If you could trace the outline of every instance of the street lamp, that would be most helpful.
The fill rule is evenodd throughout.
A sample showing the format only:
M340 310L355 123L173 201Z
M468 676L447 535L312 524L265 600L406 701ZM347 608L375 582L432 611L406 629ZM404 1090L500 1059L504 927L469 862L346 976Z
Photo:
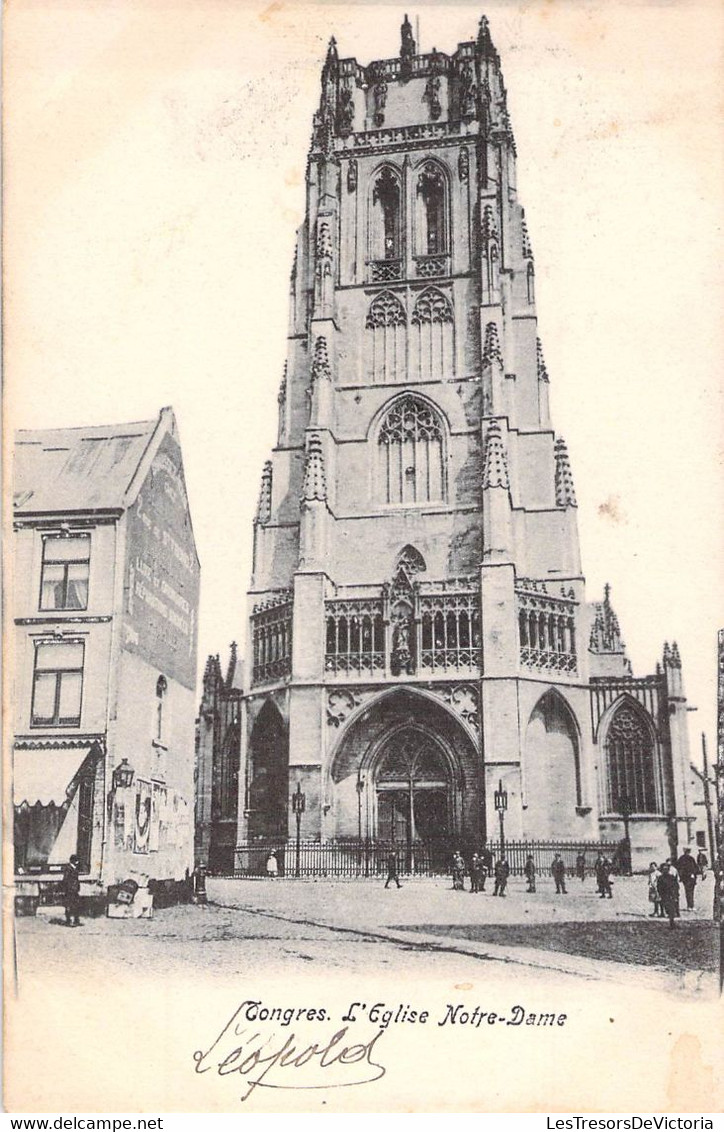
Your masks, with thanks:
M127 758L123 757L119 765L114 768L112 779L112 785L114 790L128 787L132 784L135 772L128 762Z
M111 821L113 810L113 803L116 792L120 789L124 789L130 787L134 778L135 772L128 762L127 758L124 757L118 765L114 769L111 780L111 789L108 793L107 798L107 802L108 820Z
M500 859L502 860L505 856L504 817L507 808L508 800L508 796L507 791L503 788L502 779L500 779L498 789L494 793L494 801L495 809L498 813L500 826Z
M300 872L300 836L302 815L305 811L306 805L306 799L305 795L301 790L301 784L298 780L296 790L292 797L292 810L296 817L296 845L295 876L299 878Z
M632 876L632 860L629 821L632 810L631 804L628 796L624 794L619 797L618 807L624 824L624 848L625 858L623 864L626 876Z

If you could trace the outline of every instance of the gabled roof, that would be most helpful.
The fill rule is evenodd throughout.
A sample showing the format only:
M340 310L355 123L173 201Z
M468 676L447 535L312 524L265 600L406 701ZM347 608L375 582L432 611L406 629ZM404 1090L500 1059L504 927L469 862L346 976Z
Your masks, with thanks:
M126 493L165 410L157 419L124 424L43 430L21 430L16 433L14 475L14 511L16 515L69 511L120 509L126 504Z

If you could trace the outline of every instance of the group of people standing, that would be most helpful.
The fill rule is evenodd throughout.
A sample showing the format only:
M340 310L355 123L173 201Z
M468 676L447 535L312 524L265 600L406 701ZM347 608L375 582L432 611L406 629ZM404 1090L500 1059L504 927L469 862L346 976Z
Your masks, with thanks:
M687 911L694 911L694 893L698 878L704 879L708 865L708 859L704 851L700 850L695 860L689 848L685 848L681 856L675 861L671 858L659 865L655 862L650 863L648 877L648 901L653 904L653 910L650 914L651 918L668 918L670 928L674 928L676 919L680 918L681 913L680 900L680 885L684 888Z
M470 892L475 893L486 892L486 880L492 875L494 882L493 895L504 897L510 871L510 866L504 855L495 860L492 852L487 848L483 848L479 853L473 853L468 867L459 851L453 855L452 870L453 889L460 891L464 890L464 878L467 872L470 876Z

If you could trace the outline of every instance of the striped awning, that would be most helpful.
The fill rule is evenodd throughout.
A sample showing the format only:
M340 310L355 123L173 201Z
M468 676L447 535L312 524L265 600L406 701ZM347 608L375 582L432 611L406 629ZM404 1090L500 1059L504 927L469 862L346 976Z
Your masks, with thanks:
M61 808L72 795L74 780L92 748L87 746L68 749L54 748L37 750L27 749L15 750L13 762L13 797L15 806L54 805Z

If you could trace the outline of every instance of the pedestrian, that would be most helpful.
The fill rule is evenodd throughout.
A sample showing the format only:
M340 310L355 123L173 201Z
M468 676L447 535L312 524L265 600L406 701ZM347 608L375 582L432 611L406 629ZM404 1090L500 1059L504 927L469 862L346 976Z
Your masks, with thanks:
M276 879L278 875L278 863L276 855L276 852L272 851L269 855L266 862L266 871L268 879Z
M63 878L63 890L65 909L65 918L66 926L72 927L81 926L79 918L80 894L79 857L74 854L70 856L69 863L64 867Z
M610 878L612 864L608 858L599 854L595 867L597 882L600 898L612 898L612 886Z
M566 872L565 865L560 853L555 853L553 861L551 865L551 872L556 885L556 894L566 894L565 877Z
M470 873L471 885L470 889L471 893L476 893L479 891L480 873L480 859L477 853L474 853L471 859L470 868Z
M576 875L582 883L585 879L586 867L586 861L585 852L580 852L576 858Z
M686 898L686 905L687 911L694 911L694 892L699 871L698 865L691 853L691 849L687 847L677 861L676 866L684 891Z
M505 856L501 856L496 863L494 872L495 880L494 895L504 897L506 894L505 889L506 889L510 868Z
M484 846L480 854L483 865L486 871L486 876L490 876L493 869L493 853L488 847Z
M479 868L478 891L481 892L485 892L485 884L490 871L490 867L486 862L486 851L483 849L479 855Z
M673 876L677 883L676 898L676 918L680 918L680 877L677 869L675 860L673 857L669 857L666 862L669 867L669 871L672 877Z
M388 855L387 862L387 876L385 884L385 889L389 887L390 882L394 880L398 889L401 888L398 874L397 861L397 854L393 852Z
M679 885L678 880L671 871L671 867L668 861L661 865L661 872L657 884L660 900L669 921L669 928L673 929L678 915L679 895Z
M698 850L696 861L702 881L706 879L706 872L709 864L707 855L703 848Z
M529 854L526 859L524 869L524 873L527 879L528 887L526 891L529 893L536 893L536 871L533 856Z
M651 862L649 867L648 878L648 901L653 904L653 910L650 914L650 918L662 918L664 913L658 888L658 883L661 873L656 862Z
M464 890L464 883L465 867L463 859L459 851L456 851L453 858L452 873L453 889L459 891Z

